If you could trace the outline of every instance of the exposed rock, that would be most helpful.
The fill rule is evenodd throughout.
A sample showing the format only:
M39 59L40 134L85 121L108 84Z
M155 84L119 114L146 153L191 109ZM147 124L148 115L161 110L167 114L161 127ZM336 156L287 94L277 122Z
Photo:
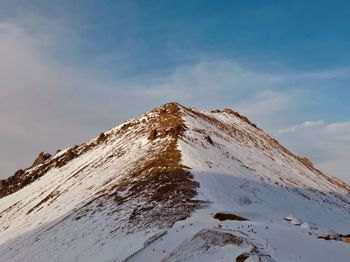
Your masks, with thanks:
M179 124L174 127L172 127L164 133L166 134L164 135L169 135L173 137L178 137L180 135L185 131L186 127L184 124Z
M214 144L210 136L208 134L207 136L206 134L205 139L209 144L214 145Z
M72 160L81 155L87 152L97 145L99 145L95 143L87 143L79 146L77 145L71 148L62 154L58 155L56 154L62 151L58 149L54 157L49 154L41 152L30 167L24 170L20 169L21 170L16 171L14 175L7 178L8 179L1 180L0 189L0 198L1 198L13 193L30 184L53 168L59 168L65 165Z
M16 171L14 175L17 176L23 175L25 172L23 169L20 169Z
M150 225L161 228L172 226L176 221L185 219L190 215L192 211L208 203L202 201L192 199L196 196L199 183L194 181L189 169L181 164L181 153L177 146L178 140L186 129L179 106L175 103L171 103L154 110L156 116L148 118L147 134L148 140L153 140L152 146L146 158L143 159L142 165L136 165L131 173L118 182L110 192L107 197L112 197L121 209L132 202L143 203L138 205L133 206L132 211L129 215L128 226L130 231L134 231L141 228L145 228ZM117 192L124 192L128 190L128 194L120 194Z
M236 262L243 262L247 260L249 258L250 254L251 253L245 252L247 253L244 253L240 255L237 257L236 258Z
M73 159L79 155L73 151L75 150L71 149L69 151L68 149L67 156L66 154L65 159L67 162Z
M14 175L7 178L8 179L0 180L0 198L9 194L15 191L17 187L21 187L21 186L29 183L29 179L31 178L25 176L25 174L26 174L24 170L20 169L21 170L17 170Z
M235 261L238 262L251 262L255 261L268 262L276 262L270 255L262 252L256 245L252 244L252 248L250 252L245 252L237 257Z
M41 152L35 160L31 166L32 167L34 167L44 163L45 161L51 157L51 154L47 153Z
M314 168L314 166L312 162L309 158L305 157L300 158L298 159L309 168L312 169Z
M97 143L99 144L103 142L107 139L107 136L102 132L97 139Z
M214 218L219 220L222 221L228 220L237 221L245 221L249 220L245 218L234 214L228 213L216 213L214 216Z
M241 117L241 116L238 112L231 110L233 109L225 108L222 112L229 114L231 114L235 115L239 117Z
M152 129L154 130L151 130L149 135L148 138L148 139L152 141L156 139L158 134L158 133L156 129Z
M275 261L271 256L267 254L253 253L244 253L242 254L236 258L236 262L253 262L257 261L266 262L275 262Z
M335 232L330 231L328 232L322 232L318 234L317 238L321 239L330 240L339 240L341 239L341 235L340 234Z

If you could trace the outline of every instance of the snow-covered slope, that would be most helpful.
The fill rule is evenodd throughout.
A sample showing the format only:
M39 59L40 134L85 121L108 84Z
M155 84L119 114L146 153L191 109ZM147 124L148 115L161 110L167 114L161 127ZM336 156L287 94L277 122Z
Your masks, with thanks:
M0 261L235 261L237 256L248 257L249 261L271 261L350 261L350 246L344 242L316 239L319 233L329 231L345 234L350 233L350 187L340 181L326 176L314 168L309 160L293 155L246 118L231 110L204 112L171 103L162 106L106 132L89 142L41 159L30 168L20 171L13 177L0 183L0 234Z

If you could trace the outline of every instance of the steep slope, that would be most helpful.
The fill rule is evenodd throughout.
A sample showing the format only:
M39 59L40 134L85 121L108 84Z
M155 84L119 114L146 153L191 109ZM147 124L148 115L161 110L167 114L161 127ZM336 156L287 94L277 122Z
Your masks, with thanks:
M319 230L329 228L342 233L350 232L350 187L341 181L329 177L316 170L307 159L295 156L244 117L231 110L203 112L171 102L102 134L88 143L58 152L55 156L40 155L31 168L18 171L13 177L0 182L0 256L5 261L204 261L232 261L241 254L252 250L255 256L274 257L279 261L326 261L336 255L340 261L348 261L350 257L350 246L342 242L329 242L315 239L319 231L305 226L317 224ZM305 223L303 227L296 227L282 219L290 213ZM215 213L217 218L232 219L223 221L214 218ZM317 252L308 252L312 247Z
M350 187L338 180L325 175L315 168L309 160L295 156L283 147L275 140L247 120L231 110L217 111L213 113L205 113L194 110L189 110L184 115L185 123L189 128L184 137L179 143L183 155L184 163L192 168L192 173L215 174L206 176L206 180L201 181L201 191L205 190L205 184L211 179L218 180L215 172L220 176L226 175L242 181L247 181L264 186L271 187L294 193L310 202L320 204L324 209L338 207L340 213L348 213L350 203L348 198L342 196L348 196L350 192ZM206 197L211 199L216 196L214 192ZM210 143L202 142L210 136ZM206 188L213 191L213 183ZM256 198L251 194L252 199ZM222 196L218 200L222 201ZM232 198L226 194L226 197Z

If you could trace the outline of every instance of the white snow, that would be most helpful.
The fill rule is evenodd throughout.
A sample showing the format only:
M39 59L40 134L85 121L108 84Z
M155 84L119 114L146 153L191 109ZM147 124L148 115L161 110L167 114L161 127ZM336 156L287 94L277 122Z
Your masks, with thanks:
M229 210L233 213L248 218L252 221L254 233L248 232L254 243L262 245L278 261L333 261L335 256L340 261L350 261L350 246L342 242L330 242L318 240L316 235L312 232L309 224L301 221L310 221L312 225L316 224L323 228L332 228L339 232L346 232L350 231L349 197L348 193L328 180L309 169L300 162L279 148L266 143L267 136L247 123L242 121L235 116L224 113L205 113L209 117L214 118L222 123L240 131L243 135L241 137L224 132L216 125L211 125L204 119L195 117L190 113L184 112L188 130L184 139L179 143L183 156L184 164L191 167L196 180L200 182L199 199L211 200L211 204L207 212L212 213ZM202 134L193 130L205 130L206 135L210 135L214 146L205 143ZM290 220L292 225L283 222L283 218ZM318 229L313 225L312 230ZM296 215L287 215L291 212ZM303 225L296 228L294 225Z

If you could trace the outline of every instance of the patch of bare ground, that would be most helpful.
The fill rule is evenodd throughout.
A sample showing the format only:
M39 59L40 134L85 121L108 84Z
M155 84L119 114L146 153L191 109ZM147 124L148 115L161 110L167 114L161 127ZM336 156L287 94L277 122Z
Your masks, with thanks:
M186 127L181 116L181 111L179 105L175 103L171 103L158 108L153 111L154 117L148 118L148 137L149 141L152 145L144 158L138 160L138 164L131 169L131 173L124 177L112 190L108 195L113 197L113 198L120 208L127 206L133 203L129 219L130 228L142 228L151 225L161 228L173 225L176 221L184 219L188 217L194 209L199 208L203 203L197 200L193 200L197 193L198 183L194 181L189 168L181 164L181 153L177 147L177 141L183 134L186 129Z
M44 198L37 204L28 211L27 214L29 214L36 210L40 209L43 205L45 203L51 199L52 199L59 195L59 192L55 191L53 191Z
M234 214L232 213L216 213L214 216L214 218L219 220L222 221L230 220L233 221L247 221L249 220L245 218Z

